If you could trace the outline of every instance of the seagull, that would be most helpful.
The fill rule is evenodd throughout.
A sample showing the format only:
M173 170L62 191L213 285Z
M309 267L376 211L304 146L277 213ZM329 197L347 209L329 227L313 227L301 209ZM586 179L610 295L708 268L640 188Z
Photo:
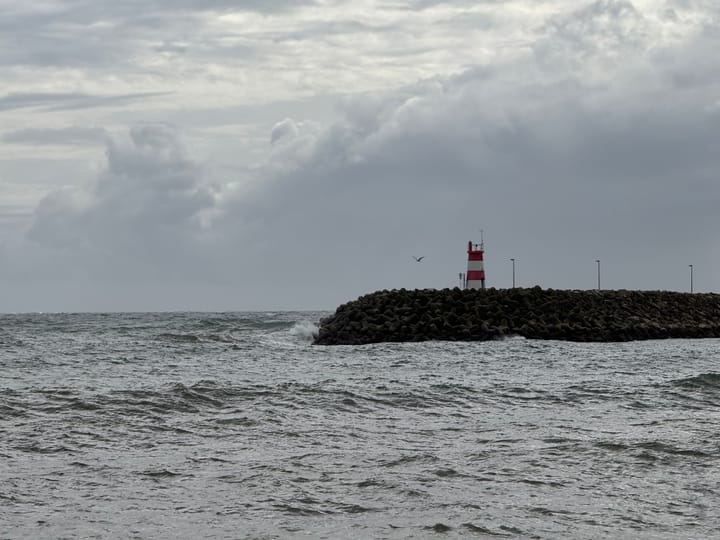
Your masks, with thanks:
M413 259L417 262L421 262L425 257L426 256L422 256L418 257L412 256Z

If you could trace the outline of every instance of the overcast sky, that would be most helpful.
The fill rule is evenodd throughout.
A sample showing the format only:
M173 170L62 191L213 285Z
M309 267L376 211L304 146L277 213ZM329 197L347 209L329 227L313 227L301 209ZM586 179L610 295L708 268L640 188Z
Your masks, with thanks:
M720 292L720 3L715 0L192 0L0 0L0 311L112 311L328 309L376 289L454 287L466 265L466 244L485 234L487 286L510 287L514 257L518 286L594 289L599 258L603 288L689 290L692 263L696 291Z

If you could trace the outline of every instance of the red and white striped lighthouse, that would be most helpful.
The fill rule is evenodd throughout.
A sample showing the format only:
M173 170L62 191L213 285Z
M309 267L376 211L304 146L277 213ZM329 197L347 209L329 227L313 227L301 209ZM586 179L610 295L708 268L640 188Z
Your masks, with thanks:
M466 289L485 289L484 252L484 242L477 244L473 244L471 240L468 243L468 262L466 280Z

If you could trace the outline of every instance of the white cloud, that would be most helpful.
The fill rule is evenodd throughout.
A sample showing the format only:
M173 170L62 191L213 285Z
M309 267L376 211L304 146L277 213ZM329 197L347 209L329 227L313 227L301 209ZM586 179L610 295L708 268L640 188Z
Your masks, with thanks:
M294 121L287 118L274 125L271 131L270 142L273 144L283 138L288 138L292 139L298 135L298 128Z

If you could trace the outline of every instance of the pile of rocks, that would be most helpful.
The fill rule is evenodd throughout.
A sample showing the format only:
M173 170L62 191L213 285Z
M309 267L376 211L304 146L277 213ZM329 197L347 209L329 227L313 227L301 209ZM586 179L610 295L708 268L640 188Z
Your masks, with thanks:
M534 288L471 290L452 289L434 290L385 290L366 295L338 307L335 314L321 321L315 343L324 345L437 340L454 341L476 341L489 340L515 335L533 339L550 339L574 341L621 341L670 338L697 338L720 337L720 294L691 294L662 291L575 291Z

